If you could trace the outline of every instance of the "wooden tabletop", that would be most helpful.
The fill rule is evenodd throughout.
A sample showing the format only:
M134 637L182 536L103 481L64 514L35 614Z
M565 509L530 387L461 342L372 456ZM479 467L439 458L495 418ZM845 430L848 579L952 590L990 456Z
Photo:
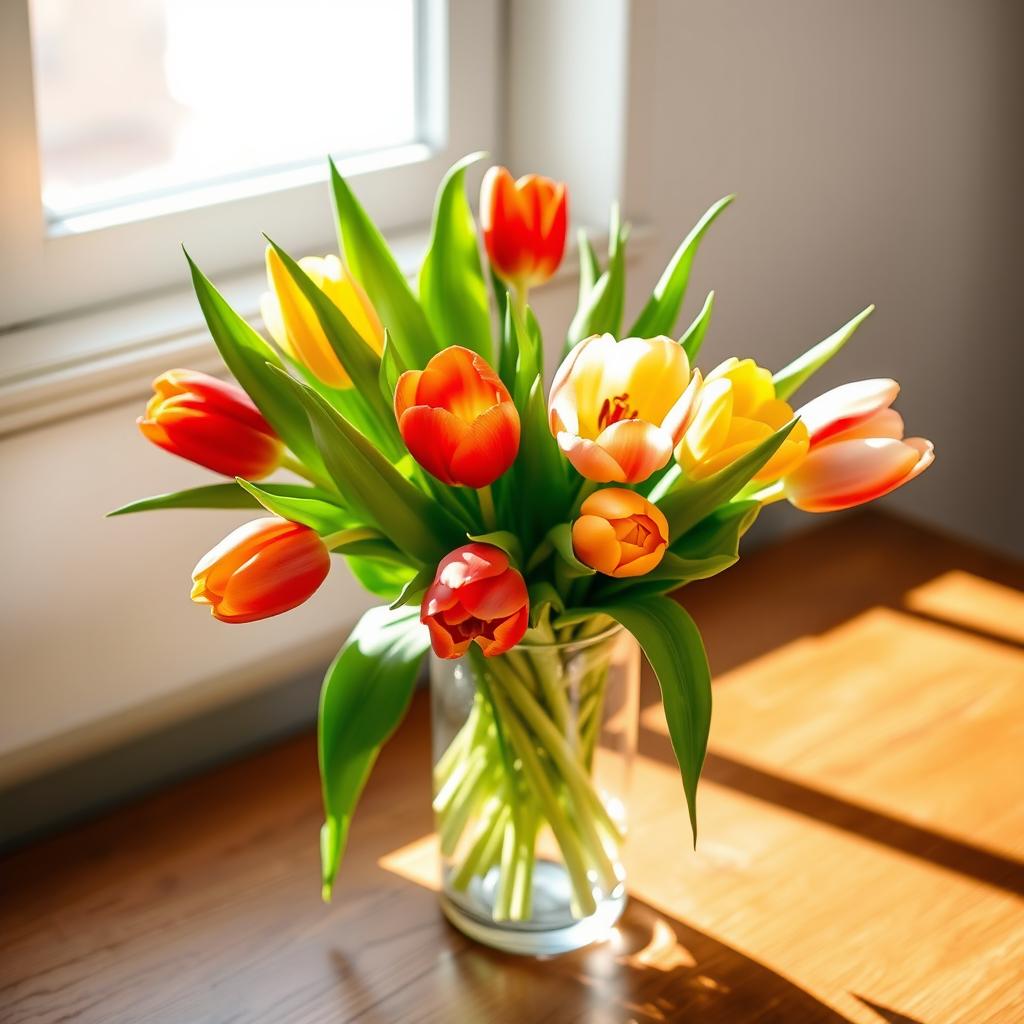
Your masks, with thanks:
M714 725L700 800L701 842L690 850L684 801L655 693L646 679L628 862L631 905L610 943L540 962L498 954L469 942L445 923L435 903L426 706L422 698L383 755L357 815L334 904L319 902L317 834L320 812L313 739L307 735L158 795L0 861L0 1019L7 1024L50 1022L267 1022L435 1022L662 1022L930 1024L1024 1022L1024 602L1021 571L996 557L891 518L865 513L752 555L736 568L681 595L705 633L716 680Z

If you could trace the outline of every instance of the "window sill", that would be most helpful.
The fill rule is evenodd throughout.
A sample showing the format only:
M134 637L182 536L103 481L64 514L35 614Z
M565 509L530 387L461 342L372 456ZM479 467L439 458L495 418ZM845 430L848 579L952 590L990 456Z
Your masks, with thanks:
M143 395L150 379L169 367L183 365L199 370L216 371L222 364L205 327L191 287L184 288L66 317L32 323L0 334L0 438ZM258 323L259 298L267 286L262 265L239 274L214 281L234 308L252 322ZM389 240L399 264L411 279L415 277L429 239L427 227L392 236ZM651 244L652 232L642 226L632 230L628 261L636 261ZM579 262L574 247L560 267L556 280L575 276ZM591 233L599 249L606 236ZM334 247L325 242L324 252Z

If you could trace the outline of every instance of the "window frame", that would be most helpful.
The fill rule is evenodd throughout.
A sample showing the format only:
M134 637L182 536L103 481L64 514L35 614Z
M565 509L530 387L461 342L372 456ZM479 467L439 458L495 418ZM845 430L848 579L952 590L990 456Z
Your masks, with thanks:
M0 169L0 332L15 333L13 329L133 300L181 286L185 279L180 247L183 242L200 265L212 276L238 274L255 267L262 257L261 230L300 254L335 249L326 182L326 162L219 186L212 186L118 208L120 218L108 212L78 216L55 231L48 224L42 202L33 93L29 0L11 0L0 7L0 129L8 147ZM415 144L341 161L340 166L383 231L421 226L432 205L436 185L449 165L470 150L497 150L498 136L498 0L416 0L419 69L417 97L421 137ZM0 379L32 368L8 352L0 364ZM12 341L0 335L0 347Z

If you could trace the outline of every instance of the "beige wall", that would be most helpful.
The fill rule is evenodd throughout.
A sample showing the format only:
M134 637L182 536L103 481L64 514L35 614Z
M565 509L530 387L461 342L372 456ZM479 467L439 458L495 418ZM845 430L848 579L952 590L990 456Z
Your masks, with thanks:
M810 387L810 392L850 379L892 375L904 385L899 404L911 431L934 439L938 461L913 485L887 499L889 505L992 546L1024 553L1020 524L1022 427L1019 389L1024 363L1021 325L1022 137L1024 6L1014 0L673 0L639 1L632 50L636 75L627 174L629 210L656 223L661 259L707 204L728 191L740 196L713 228L700 257L688 305L693 308L713 286L718 298L705 358L750 354L775 368L873 301L879 308L844 353Z

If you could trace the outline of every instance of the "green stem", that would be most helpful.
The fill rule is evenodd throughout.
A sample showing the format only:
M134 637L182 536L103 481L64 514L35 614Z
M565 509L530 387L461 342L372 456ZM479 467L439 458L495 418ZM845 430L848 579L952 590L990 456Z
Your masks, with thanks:
M499 708L504 711L506 731L515 749L532 789L544 810L545 816L559 844L573 887L573 903L576 914L580 917L587 917L595 912L596 904L583 857L580 838L573 824L560 806L556 795L534 749L533 744L500 691L495 691L495 699Z
M340 493L333 480L308 467L289 452L285 451L282 456L280 463L281 467L288 470L312 483L321 489L329 493L336 494Z
M479 501L482 520L487 531L493 531L497 529L497 519L494 501L491 486L489 485L485 487L477 489L477 493Z

